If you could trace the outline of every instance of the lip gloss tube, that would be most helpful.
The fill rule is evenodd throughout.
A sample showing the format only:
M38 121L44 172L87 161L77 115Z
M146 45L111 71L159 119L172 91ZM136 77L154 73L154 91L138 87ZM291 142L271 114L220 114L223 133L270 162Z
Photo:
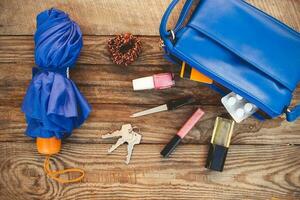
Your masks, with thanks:
M144 77L136 79L135 78L132 82L134 91L141 90L145 90L156 89L158 90L170 88L175 85L174 76L174 74L172 73L161 73L159 74L155 74L152 76Z
M202 117L205 114L204 111L199 108L194 113L186 122L173 138L170 141L164 148L161 152L161 155L166 158L167 157L174 151L176 147L186 135L195 125Z

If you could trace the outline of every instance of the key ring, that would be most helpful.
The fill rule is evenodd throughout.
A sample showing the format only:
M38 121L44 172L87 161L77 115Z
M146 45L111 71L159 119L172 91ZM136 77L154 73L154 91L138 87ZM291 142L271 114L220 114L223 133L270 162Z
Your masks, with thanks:
M140 133L140 128L136 126L134 126L131 131L132 133L132 131L137 132L133 130L137 129L139 131L136 133Z
M172 35L172 40L174 41L176 37L175 38L175 34L173 30L172 29L168 31L169 32L170 32L171 37Z

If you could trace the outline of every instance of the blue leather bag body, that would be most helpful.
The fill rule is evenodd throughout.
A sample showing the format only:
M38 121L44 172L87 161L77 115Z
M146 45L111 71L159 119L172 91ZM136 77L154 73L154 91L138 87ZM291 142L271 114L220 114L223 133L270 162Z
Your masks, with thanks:
M196 7L187 23L184 23L186 18L189 14L194 0L187 0L183 8L176 25L173 30L167 30L166 28L169 16L179 0L173 0L163 16L160 28L160 34L164 44L165 53L166 58L173 62L180 64L184 61L202 73L214 80L217 84L210 86L220 91L224 91L217 86L221 85L230 90L242 96L250 102L254 104L262 111L255 114L259 119L268 118L273 118L286 113L288 121L294 121L300 114L300 105L289 109L293 93L300 80L300 34L272 17L254 7L242 0L201 0Z

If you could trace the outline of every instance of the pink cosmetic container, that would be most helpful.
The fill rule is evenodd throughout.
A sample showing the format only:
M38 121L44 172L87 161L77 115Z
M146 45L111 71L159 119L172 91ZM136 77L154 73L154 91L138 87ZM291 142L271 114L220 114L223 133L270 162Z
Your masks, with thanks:
M161 155L164 157L169 157L170 154L174 151L176 147L190 130L194 127L197 122L202 118L205 113L199 107L194 113L186 122L173 138L171 140L164 148L161 152Z
M144 77L136 79L135 78L132 82L134 91L142 90L159 89L157 90L170 88L175 85L174 76L172 73L159 73L161 74L156 74L152 76Z

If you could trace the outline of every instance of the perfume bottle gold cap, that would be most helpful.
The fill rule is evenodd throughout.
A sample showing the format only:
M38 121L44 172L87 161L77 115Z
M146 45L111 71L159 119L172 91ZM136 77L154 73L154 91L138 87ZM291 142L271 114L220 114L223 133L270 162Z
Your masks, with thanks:
M206 168L218 171L223 171L224 166L229 146L235 123L234 120L229 119L220 117L217 117L215 123L213 132L210 146L206 163Z

